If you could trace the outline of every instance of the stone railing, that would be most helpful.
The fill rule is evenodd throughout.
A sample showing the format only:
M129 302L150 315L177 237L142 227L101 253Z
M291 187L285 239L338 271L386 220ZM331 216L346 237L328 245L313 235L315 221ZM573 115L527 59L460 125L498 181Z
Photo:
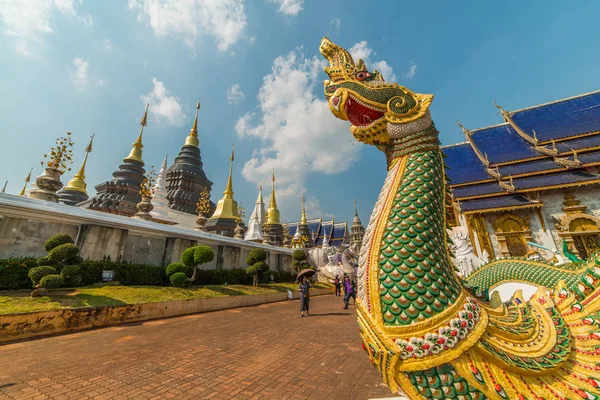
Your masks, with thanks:
M203 267L206 269L225 268L223 269L246 268L245 259L253 248L262 248L269 254L267 261L273 271L291 270L291 258L292 250L212 234L174 225L167 225L55 203L0 193L0 259L23 257L38 257L46 254L43 245L48 238L57 233L65 233L72 236L81 250L83 259L101 260L107 257L114 261L126 261L159 265L178 261L181 254L186 248L195 245L207 245L214 249L215 259Z

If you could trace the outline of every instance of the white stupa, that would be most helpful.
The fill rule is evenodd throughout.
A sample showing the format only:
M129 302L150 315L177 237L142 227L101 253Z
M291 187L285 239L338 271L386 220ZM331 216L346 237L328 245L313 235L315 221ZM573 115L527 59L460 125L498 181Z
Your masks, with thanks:
M168 214L169 210L167 197L166 182L167 161L167 157L166 155L157 177L156 183L153 187L154 191L154 195L151 202L154 208L150 213L152 217L153 221L169 224L176 224Z
M259 189L258 197L255 203L255 207L250 217L249 221L248 228L244 237L244 240L262 242L263 238L262 229L262 225L265 219L265 206L263 201L262 190L262 183Z

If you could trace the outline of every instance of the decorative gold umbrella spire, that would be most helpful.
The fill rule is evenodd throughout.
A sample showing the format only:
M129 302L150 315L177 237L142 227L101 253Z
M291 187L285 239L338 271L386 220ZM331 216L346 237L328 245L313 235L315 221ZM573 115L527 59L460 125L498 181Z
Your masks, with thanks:
M147 104L144 114L140 122L141 128L138 136L136 140L133 145L133 147L129 154L124 160L134 160L144 164L142 157L142 150L143 146L142 141L142 136L144 127L147 126L147 115L149 104Z
M199 147L198 131L197 130L198 115L200 107L200 102L199 100L196 106L196 113L194 121L188 137L187 137L185 141L185 145L189 145L197 147Z
M272 190L270 198L270 202L269 207L267 211L267 220L266 224L268 225L275 224L280 225L280 213L277 207L275 195L275 185L274 187L275 179L274 170L273 168L272 179Z
M307 219L305 209L305 201L304 194L302 194L302 209L300 225L307 225Z
M225 191L223 192L224 196L224 198L233 198L232 179L232 166L234 159L234 145L232 145L232 150L230 158L230 166L228 179Z
M33 168L31 168L29 172L29 173L25 179L25 185L24 185L22 190L19 195L22 196L24 196L27 186L30 181L31 177L31 175Z
M64 190L75 190L87 194L86 188L87 186L85 182L85 169L89 153L92 151L92 146L93 140L95 135L93 133L90 138L90 143L86 146L85 151L86 153L82 164L79 170L75 175L73 179L70 180Z

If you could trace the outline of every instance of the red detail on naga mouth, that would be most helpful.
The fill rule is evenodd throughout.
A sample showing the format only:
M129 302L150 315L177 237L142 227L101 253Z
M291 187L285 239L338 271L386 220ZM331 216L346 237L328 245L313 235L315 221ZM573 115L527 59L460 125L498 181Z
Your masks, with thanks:
M346 114L351 124L357 126L365 126L369 125L384 115L384 112L372 109L361 104L348 96L346 101L345 108Z

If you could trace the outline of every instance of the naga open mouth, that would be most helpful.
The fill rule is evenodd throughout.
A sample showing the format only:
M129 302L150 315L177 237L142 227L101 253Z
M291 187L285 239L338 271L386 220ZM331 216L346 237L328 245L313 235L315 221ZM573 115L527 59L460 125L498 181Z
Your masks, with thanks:
M350 94L346 100L344 105L339 104L343 101L343 97L334 95L331 99L332 104L336 110L339 110L340 106L343 106L346 115L350 123L355 126L362 127L370 125L384 116L385 111L368 105L354 98Z

